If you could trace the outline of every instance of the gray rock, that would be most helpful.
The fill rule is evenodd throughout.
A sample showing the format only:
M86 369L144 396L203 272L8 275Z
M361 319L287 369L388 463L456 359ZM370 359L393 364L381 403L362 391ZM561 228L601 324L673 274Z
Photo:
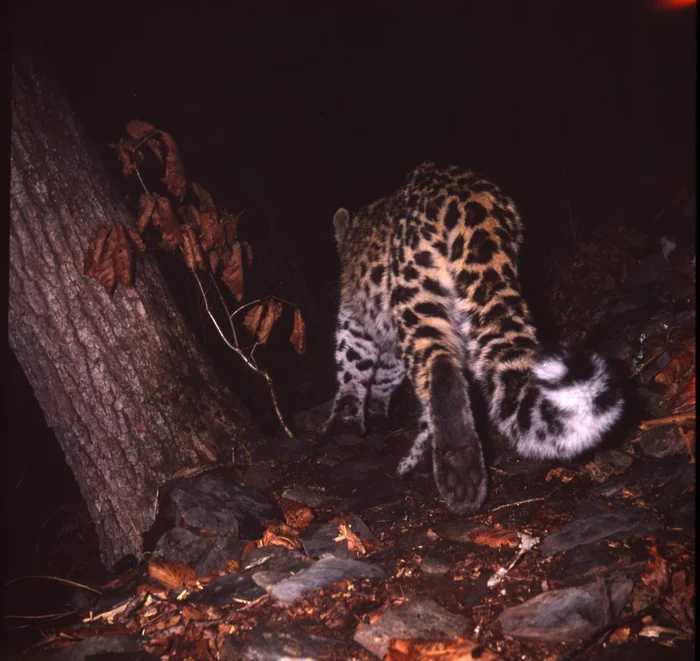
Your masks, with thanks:
M436 556L429 555L424 557L423 557L419 565L420 570L425 574L438 575L443 576L451 569L451 564L447 559Z
M278 570L285 571L291 567L301 564L308 566L312 563L311 559L307 558L302 554L284 547L275 545L270 545L254 549L245 555L242 562L241 571L251 573L254 569L255 571L268 570Z
M250 465L244 474L243 481L244 486L262 489L267 488L271 483L273 476L273 471L270 465L265 463Z
M639 507L627 506L621 506L609 512L605 502L597 501L580 510L576 518L545 538L540 548L542 555L546 557L586 544L592 543L602 539L623 539L651 534L660 528L660 522L654 513Z
M555 642L573 642L592 635L611 623L606 618L616 618L628 600L633 588L633 581L623 576L616 576L604 581L598 581L582 586L545 592L517 606L506 608L498 618L504 634L518 638Z
M465 518L440 523L432 526L432 530L442 539L457 542L470 542L469 534L477 525L473 518Z
M206 551L209 546L209 540L189 530L179 527L175 527L165 532L159 539L153 552L155 557L159 557L167 561L179 561L189 565L196 562L199 557Z
M213 572L217 572L225 569L228 562L232 560L239 560L241 557L246 544L246 541L231 537L227 535L218 535L211 539L209 544L206 549L192 566L196 571L198 576L208 576Z
M191 527L206 529L216 533L225 533L253 539L263 531L263 521L282 517L279 509L266 493L254 488L240 487L231 480L216 474L205 474L189 479L183 480L173 488L170 498L176 509L176 516L180 517Z
M347 541L344 539L336 542L336 539L339 535L339 528L337 524L331 523L313 523L306 528L300 536L300 539L305 553L312 558L321 558L327 556L332 556L339 558L353 559L354 555L349 550Z
M282 497L299 502L311 508L320 507L338 498L330 496L322 492L314 490L301 486L296 486L287 489L282 493Z
M681 453L685 451L685 444L678 430L676 425L665 425L660 427L649 429L642 436L639 442L640 448L645 455L660 458Z
M384 657L388 651L391 638L410 639L424 638L455 639L463 635L468 622L462 616L451 613L432 601L428 600L414 600L407 602L401 606L385 613L371 625L359 626L354 636L354 640L372 653L379 657Z
M256 584L250 575L231 574L216 578L201 591L191 596L192 601L215 605L220 607L243 602L250 602L266 594L265 590Z
M327 658L330 653L352 645L339 640L309 634L302 630L287 626L283 628L260 627L253 632L252 639L241 653L234 649L231 641L231 655L225 643L221 657L222 661L237 661L242 658L247 661L279 661L283 659L311 661L321 658Z
M110 653L114 654L125 653L146 655L143 659L157 659L157 657L149 654L141 649L134 636L121 634L90 637L75 643L66 648L54 652L50 652L31 658L49 661L83 661L92 656Z
M290 605L306 593L347 578L383 578L387 575L380 566L368 564L355 560L327 557L316 562L308 568L301 571L293 576L274 585L270 591L272 596L285 604Z

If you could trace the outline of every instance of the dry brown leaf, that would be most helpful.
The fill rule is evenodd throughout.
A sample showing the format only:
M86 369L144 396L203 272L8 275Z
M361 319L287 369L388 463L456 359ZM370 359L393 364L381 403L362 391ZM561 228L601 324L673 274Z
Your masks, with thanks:
M199 213L200 242L203 250L208 251L214 248L222 248L226 241L225 228L219 217L211 195L199 184L193 183L190 186L197 196L200 204Z
M217 250L211 250L208 254L209 268L212 273L216 274L220 261L219 254Z
M148 565L148 573L150 577L159 582L168 588L173 589L185 587L190 582L196 580L196 571L184 563L177 561L165 561L151 560Z
M175 141L169 133L161 131L159 133L166 150L166 169L165 174L162 180L166 185L170 193L179 199L183 197L186 191L187 184L184 173L184 168L179 155L179 150Z
M139 252L143 254L146 250L146 246L138 232L130 226L125 226L125 230L127 233L128 237Z
M302 547L298 537L298 531L285 524L279 523L269 524L262 537L258 542L259 546L277 545L286 547L292 550L298 550Z
M264 302L253 306L248 311L244 319L244 326L253 337L256 337L257 333L265 306Z
M427 659L440 659L440 661L500 661L500 657L478 644L466 639L459 638L453 641L426 641L406 639L395 639L391 641L387 655L384 657L384 661L419 661Z
M222 275L222 279L228 288L234 295L239 302L243 299L244 292L243 269L241 259L241 245L236 241L231 246L231 253L230 257L226 263Z
M97 229L90 240L84 259L83 270L84 275L91 277L95 277L98 266L102 258L102 255L109 232L107 228L102 226Z
M124 226L119 222L113 229L108 242L108 249L112 254L116 280L125 286L130 286L132 279L132 255Z
M678 427L678 430L682 437L684 441L686 448L690 458L691 463L695 463L695 431L691 429L685 431L682 427Z
M267 302L264 315L257 331L257 341L261 344L265 344L269 338L269 336L276 321L281 316L283 307L281 302L276 299L269 299Z
M675 618L681 623L684 629L691 629L695 619L694 605L695 589L695 582L691 573L689 581L684 570L680 570L673 574L671 580L671 594L667 597L666 601Z
M300 309L297 307L294 311L294 316L293 329L289 339L294 347L297 354L301 355L305 353L306 343L305 323Z
M139 216L137 222L137 226L138 232L142 235L150 221L156 204L156 197L150 194L145 192L140 194L139 203Z
M169 252L173 252L176 247L184 244L184 237L170 202L168 198L161 196L157 196L155 207L151 217L154 226L158 229L161 234L161 246Z
M609 642L613 644L620 644L628 642L631 632L631 627L622 627L617 629L610 635Z
M667 561L661 556L657 549L656 545L650 545L649 550L651 557L640 577L643 584L655 592L660 595L664 593L669 583L669 569Z
M225 231L225 235L226 243L230 245L237 239L239 218L239 214L234 214L227 212L223 212L221 216L221 221L223 224Z
M361 539L351 528L348 523L343 520L338 522L339 535L333 540L337 542L344 540L347 541L348 548L350 552L359 557L359 556L366 555L368 551L364 543Z
M519 544L517 533L512 530L507 530L495 528L479 527L472 530L468 533L468 537L469 541L478 545L487 546L491 548L516 548Z
M557 479L564 483L570 482L574 479L574 475L570 472L564 467L555 467L548 472L545 478L547 482L551 481L553 479Z
M133 151L136 141L130 138L121 138L117 144L111 143L108 145L117 152L117 156L121 164L122 172L124 176L129 176L135 172L136 168L136 164L133 157Z
M246 258L246 262L248 267L252 267L253 263L253 253L252 246L248 242L244 241L242 243L243 248Z
M198 270L202 271L206 269L203 254L198 242L196 234L191 225L183 225L182 229L184 237L184 255L186 264L191 272Z
M313 513L310 508L295 500L285 498L281 498L279 504L283 512L287 524L299 530L305 529L313 521L314 517Z
M128 135L136 141L140 140L149 134L156 132L155 126L143 120L130 120L126 126L126 131Z

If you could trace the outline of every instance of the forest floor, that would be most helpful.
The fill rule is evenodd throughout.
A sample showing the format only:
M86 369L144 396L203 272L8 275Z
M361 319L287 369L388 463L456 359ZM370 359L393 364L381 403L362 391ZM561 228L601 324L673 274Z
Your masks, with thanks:
M71 621L41 626L42 638L22 657L30 659L332 659L451 660L694 659L695 612L695 220L678 207L663 220L664 231L633 232L620 228L593 233L550 266L550 310L564 337L588 342L618 362L623 369L628 402L626 420L602 448L573 464L536 463L517 458L494 432L489 457L490 496L478 514L460 519L447 513L428 474L399 479L392 469L412 438L410 397L399 398L392 432L365 438L346 436L329 445L316 440L328 408L322 406L295 416L296 438L246 450L239 464L171 484L162 506L163 531L153 539L154 553L94 592L77 588Z

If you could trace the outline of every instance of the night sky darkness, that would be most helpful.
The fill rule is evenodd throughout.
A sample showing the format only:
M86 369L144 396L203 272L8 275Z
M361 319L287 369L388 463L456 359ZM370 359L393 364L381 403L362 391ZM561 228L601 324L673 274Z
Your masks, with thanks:
M94 143L114 167L114 158L106 143L118 140L128 119L142 118L171 133L179 144L189 179L203 183L219 205L235 210L245 209L275 223L283 241L298 261L320 310L329 317L335 304L333 290L338 273L330 219L340 205L353 210L398 186L409 169L423 161L462 164L488 173L516 198L527 224L526 244L531 256L557 249L570 233L567 208L572 207L582 227L605 225L617 208L625 208L627 223L647 223L662 207L667 189L695 183L695 8L663 13L649 10L649 2L617 0L582 3L571 0L448 2L221 2L211 3L23 1L15 16L44 45L52 66ZM28 42L16 36L15 49ZM14 399L30 397L23 389Z

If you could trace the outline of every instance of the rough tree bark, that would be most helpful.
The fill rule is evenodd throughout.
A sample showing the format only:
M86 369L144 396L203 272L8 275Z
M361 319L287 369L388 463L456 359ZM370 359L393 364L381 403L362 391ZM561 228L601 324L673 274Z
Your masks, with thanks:
M158 487L178 470L230 458L234 445L251 441L256 434L256 424L238 399L221 385L173 303L151 258L140 259L134 288L119 287L111 298L96 282L83 276L82 264L89 237L98 226L133 222L120 195L63 97L48 79L41 77L26 58L19 57L13 62L11 148L11 209L9 297L9 340L78 482L98 532L103 562L109 567L125 555L140 553L143 533L152 525Z

